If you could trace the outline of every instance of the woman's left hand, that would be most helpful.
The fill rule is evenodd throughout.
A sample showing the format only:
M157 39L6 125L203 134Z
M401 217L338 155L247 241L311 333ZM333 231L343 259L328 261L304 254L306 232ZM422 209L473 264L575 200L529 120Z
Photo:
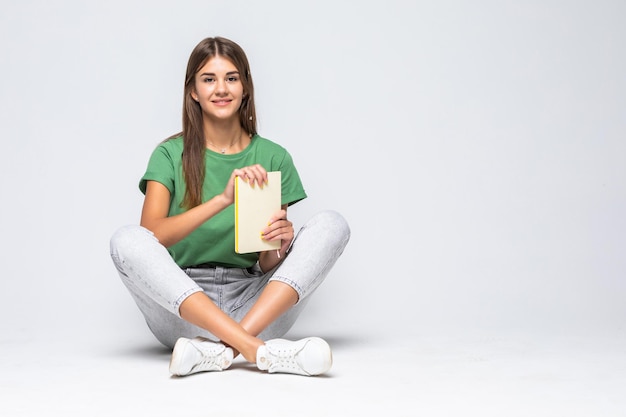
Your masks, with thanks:
M281 256L285 254L294 237L294 232L293 223L287 219L286 207L276 212L270 219L268 226L262 230L263 240L272 241L281 240L281 246L280 250Z

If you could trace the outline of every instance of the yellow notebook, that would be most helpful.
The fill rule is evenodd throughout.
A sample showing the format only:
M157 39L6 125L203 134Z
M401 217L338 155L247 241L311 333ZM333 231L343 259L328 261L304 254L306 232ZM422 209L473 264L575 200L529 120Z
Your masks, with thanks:
M235 252L240 253L248 253L280 249L280 241L270 242L262 239L261 232L268 225L270 218L281 206L281 171L268 172L268 183L261 188L256 182L254 188L239 177L235 177Z

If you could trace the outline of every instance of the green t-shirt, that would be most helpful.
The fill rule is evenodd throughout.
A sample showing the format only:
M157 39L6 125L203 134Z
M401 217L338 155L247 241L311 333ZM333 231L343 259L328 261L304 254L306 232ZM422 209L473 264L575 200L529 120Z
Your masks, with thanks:
M287 150L275 143L255 134L248 147L238 154L220 154L207 149L205 153L206 172L203 188L203 202L223 192L233 170L258 163L268 171L281 171L282 204L293 204L307 197L302 185L299 175ZM175 262L182 267L208 263L212 263L230 267L248 268L258 261L258 253L240 254L235 253L234 218L234 205L231 205L204 223L185 238L168 249ZM182 166L183 138L179 136L163 142L154 150L149 160L146 172L141 179L139 185L141 192L145 194L147 181L151 180L159 182L169 189L171 195L169 217L186 211L181 205L185 190L185 184Z

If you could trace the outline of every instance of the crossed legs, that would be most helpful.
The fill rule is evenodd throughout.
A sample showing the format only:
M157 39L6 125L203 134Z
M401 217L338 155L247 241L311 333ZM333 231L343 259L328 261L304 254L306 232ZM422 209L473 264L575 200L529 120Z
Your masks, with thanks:
M256 336L296 303L298 299L298 293L284 282L272 281L266 285L259 298L253 306L239 323L220 310L217 305L202 292L195 293L186 298L181 304L179 310L181 318L197 326L207 330L233 349L235 353L239 352L248 362L256 363L257 349L265 343Z

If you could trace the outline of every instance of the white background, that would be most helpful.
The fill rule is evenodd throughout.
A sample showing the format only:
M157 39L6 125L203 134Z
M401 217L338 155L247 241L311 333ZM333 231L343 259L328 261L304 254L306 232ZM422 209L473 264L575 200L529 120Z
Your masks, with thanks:
M334 332L380 340L411 335L455 334L469 330L537 334L624 334L626 311L626 175L624 164L626 153L626 3L619 1L276 1L110 1L102 2L24 0L0 5L0 116L2 160L0 164L1 216L0 343L60 339L74 333L102 340L137 338L153 340L114 269L108 253L108 239L119 225L138 222L142 198L137 186L151 152L160 140L180 130L184 70L190 52L203 37L221 35L237 41L248 53L256 89L260 134L285 146L292 153L310 197L290 210L297 225L319 209L333 208L343 213L352 226L352 241L297 325L300 332Z

